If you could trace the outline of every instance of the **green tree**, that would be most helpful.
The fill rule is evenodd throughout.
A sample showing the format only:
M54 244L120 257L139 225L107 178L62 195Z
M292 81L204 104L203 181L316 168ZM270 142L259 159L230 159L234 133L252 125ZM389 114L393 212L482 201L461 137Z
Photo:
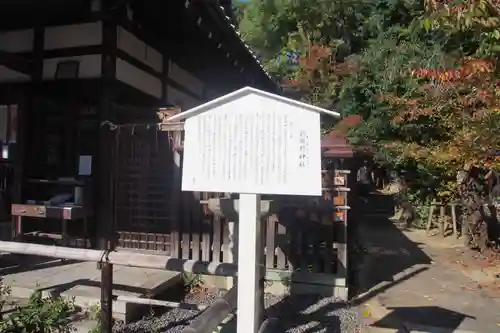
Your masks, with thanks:
M416 186L433 186L441 196L450 194L448 177L466 160L478 161L495 148L500 133L497 125L500 91L497 87L500 32L499 3L492 0L448 1L427 0L423 1L395 0L370 1L366 0L328 1L294 0L252 0L242 11L240 28L246 41L258 51L268 70L286 84L299 89L303 100L320 106L335 108L344 115L360 115L364 120L350 130L351 139L356 142L368 142L377 148L378 159L394 168L407 170L417 179Z

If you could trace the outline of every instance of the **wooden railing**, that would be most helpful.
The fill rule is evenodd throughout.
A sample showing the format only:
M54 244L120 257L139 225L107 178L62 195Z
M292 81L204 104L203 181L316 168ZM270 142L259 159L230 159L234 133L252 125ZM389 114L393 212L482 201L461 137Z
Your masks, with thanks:
M336 273L336 239L335 235L341 232L333 222L325 224L313 217L311 222L310 217L311 213L306 216L292 216L288 218L274 215L265 220L265 246L266 268L275 269L305 270L318 273ZM214 217L203 221L201 226L190 226L190 230L172 231L168 234L136 233L119 232L119 247L123 249L131 248L171 255L177 251L179 259L185 259L221 262L226 262L229 255L228 223L225 219ZM180 244L171 243L174 234L179 234ZM177 249L172 248L177 245Z
M101 294L100 333L112 333L112 305L113 265L152 269L165 270L224 276L237 276L237 264L220 263L186 260L159 255L128 252L95 250L52 246L26 243L0 241L0 252L16 254L44 256L53 258L75 260L99 263L101 268ZM211 305L203 309L195 305L155 300L149 300L148 304L172 307L191 307L204 311L184 332L189 333L205 333L212 332L229 314L235 310L237 302L237 289L235 285L224 297L216 301ZM145 304L145 299L137 298L128 296L127 301L131 303Z

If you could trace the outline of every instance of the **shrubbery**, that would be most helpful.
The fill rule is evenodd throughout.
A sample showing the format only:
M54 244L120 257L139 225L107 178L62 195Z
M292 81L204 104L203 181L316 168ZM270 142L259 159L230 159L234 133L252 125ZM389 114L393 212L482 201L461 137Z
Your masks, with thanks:
M40 291L36 291L30 297L27 305L16 307L13 311L5 313L0 321L0 332L5 333L68 333L76 330L71 321L71 317L77 312L73 301L60 297L44 297ZM5 304L6 305L11 294L11 288L3 283L1 276L0 279L0 313L3 313ZM90 332L97 332L95 329Z

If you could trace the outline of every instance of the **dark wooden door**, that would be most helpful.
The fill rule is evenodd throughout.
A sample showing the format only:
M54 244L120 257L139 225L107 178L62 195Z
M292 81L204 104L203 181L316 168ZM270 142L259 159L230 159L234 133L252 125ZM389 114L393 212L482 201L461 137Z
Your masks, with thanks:
M168 135L164 132L158 132L154 126L149 129L138 124L136 128L122 128L117 134L117 143L115 205L116 227L119 237L119 247L141 250L148 250L165 252L170 253L171 212L170 199L173 160Z

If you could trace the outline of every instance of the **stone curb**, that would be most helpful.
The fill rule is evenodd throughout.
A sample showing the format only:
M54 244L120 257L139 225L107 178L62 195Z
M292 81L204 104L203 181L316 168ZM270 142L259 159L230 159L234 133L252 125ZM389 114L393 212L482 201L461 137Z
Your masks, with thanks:
M406 330L410 333L479 333L479 332L467 330L448 328L439 327L433 326L422 325L410 323L405 323L404 326Z

